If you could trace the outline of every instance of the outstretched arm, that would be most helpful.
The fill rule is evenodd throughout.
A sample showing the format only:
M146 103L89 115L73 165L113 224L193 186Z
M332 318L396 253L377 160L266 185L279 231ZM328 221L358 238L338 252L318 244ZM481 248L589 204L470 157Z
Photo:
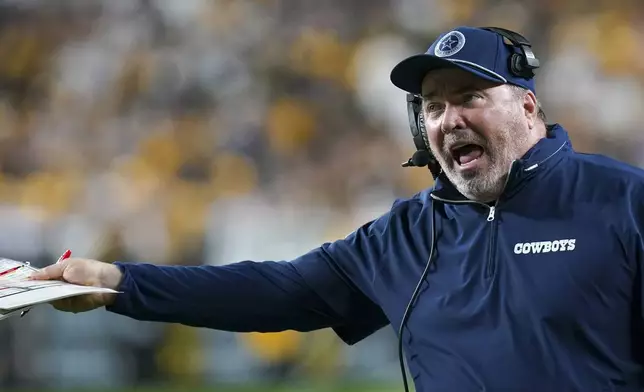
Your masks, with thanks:
M139 320L174 322L195 326L238 332L271 332L291 329L301 331L308 331L332 327L342 336L342 330L348 328L363 328L375 323L377 329L387 323L379 308L347 283L329 264L328 255L323 248L318 248L291 262L258 262L246 261L223 266L160 266L149 264L127 263L116 263L124 274L119 290L123 291L107 309ZM323 286L332 293L333 298L322 298L311 285L309 279L315 279L314 285Z

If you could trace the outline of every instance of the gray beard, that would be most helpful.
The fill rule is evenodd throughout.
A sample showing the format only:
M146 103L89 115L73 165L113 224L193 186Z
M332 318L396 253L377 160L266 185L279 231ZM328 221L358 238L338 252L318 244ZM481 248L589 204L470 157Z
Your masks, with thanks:
M452 169L444 170L445 175L459 192L468 199L475 201L487 203L498 199L504 189L509 169L504 168L499 165L498 160L493 160L489 169L474 172L463 175L459 174Z
M457 190L467 198L471 200L487 203L498 199L503 191L507 174L492 177L483 173L477 173L469 178L467 178L457 175L453 176L454 178L450 180Z

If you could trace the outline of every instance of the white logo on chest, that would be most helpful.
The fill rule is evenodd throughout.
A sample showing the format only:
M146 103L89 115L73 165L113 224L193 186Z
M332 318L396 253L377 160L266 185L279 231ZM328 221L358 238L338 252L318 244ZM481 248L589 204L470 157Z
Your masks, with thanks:
M514 254L527 254L540 253L563 252L574 251L576 239L561 239L561 240L520 243L515 244L514 249Z

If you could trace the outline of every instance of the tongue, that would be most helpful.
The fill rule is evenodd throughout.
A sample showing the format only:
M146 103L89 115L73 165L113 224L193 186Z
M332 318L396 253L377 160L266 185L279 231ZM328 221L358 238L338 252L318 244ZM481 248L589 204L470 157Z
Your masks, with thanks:
M462 147L458 149L458 164L462 165L466 164L478 158L482 155L483 151L481 147L476 145L471 144Z

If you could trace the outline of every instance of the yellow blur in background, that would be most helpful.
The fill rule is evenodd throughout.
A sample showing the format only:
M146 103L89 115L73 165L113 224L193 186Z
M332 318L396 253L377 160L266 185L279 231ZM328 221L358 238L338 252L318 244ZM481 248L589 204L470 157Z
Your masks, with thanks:
M644 163L642 124L644 120L644 3L639 1L399 0L324 1L242 0L229 1L179 0L55 0L4 1L0 6L0 255L44 265L53 261L63 249L71 248L76 255L109 261L128 260L162 264L221 265L242 260L279 260L292 258L326 241L341 238L358 226L386 211L395 198L409 196L433 183L426 169L401 169L400 164L414 152L407 125L405 94L389 83L390 68L403 57L426 49L437 34L457 25L493 25L513 29L529 37L542 64L537 77L537 93L550 120L566 126L577 150L604 153L642 167ZM354 347L346 347L329 331L236 335L181 326L136 322L102 312L70 316L43 309L23 319L0 323L0 388L122 388L147 385L171 385L173 390L218 384L249 385L330 385L332 389L349 382L398 385L399 375L393 330L384 330Z

